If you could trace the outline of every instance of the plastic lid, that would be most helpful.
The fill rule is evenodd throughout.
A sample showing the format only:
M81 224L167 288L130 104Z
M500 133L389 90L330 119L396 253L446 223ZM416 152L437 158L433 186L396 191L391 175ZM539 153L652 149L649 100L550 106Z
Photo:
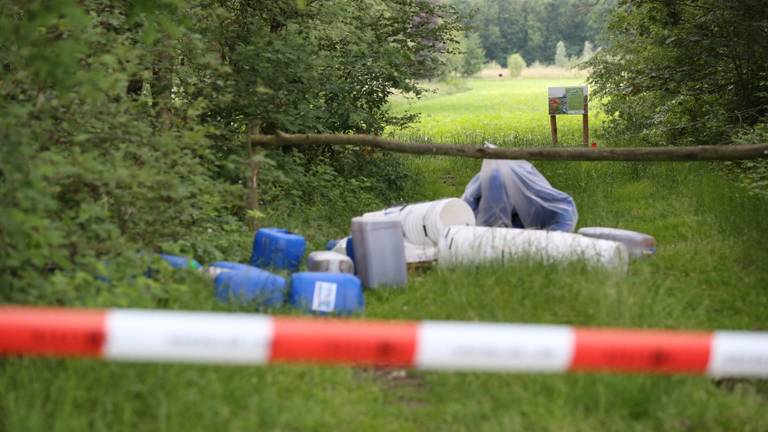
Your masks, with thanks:
M394 229L392 228L402 229L402 224L400 220L389 217L356 217L352 219L352 229L363 229L367 230Z

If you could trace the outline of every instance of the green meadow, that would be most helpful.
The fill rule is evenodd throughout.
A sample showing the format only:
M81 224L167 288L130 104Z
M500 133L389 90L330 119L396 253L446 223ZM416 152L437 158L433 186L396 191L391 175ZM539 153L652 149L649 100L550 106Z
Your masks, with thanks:
M463 143L471 144L488 140L500 145L511 145L531 147L552 145L549 136L550 127L547 104L547 87L581 85L586 83L580 78L532 79L474 79L446 84L437 84L431 87L433 92L418 100L399 97L392 99L396 113L415 112L420 114L420 121L405 130L389 132L395 136L407 139ZM557 116L559 145L568 146L581 145L582 139L581 130L582 116ZM590 119L592 129L598 128L603 118L596 105L592 103Z
M341 367L283 366L258 367L163 364L126 364L91 361L7 358L0 361L0 431L150 430L165 431L253 430L428 431L616 431L677 430L768 431L768 382L756 380L717 380L710 377L601 374L548 375L387 370ZM768 203L745 193L714 163L535 162L552 185L574 196L579 212L579 226L607 226L641 231L657 237L658 254L631 262L627 275L617 275L578 264L546 265L525 262L451 269L435 267L411 275L407 288L366 292L366 310L361 319L457 320L673 329L723 329L768 330ZM422 100L392 99L395 112L421 112L421 121L406 130L386 132L391 136L412 140L480 144L484 139L502 145L549 145L549 119L546 113L546 86L580 84L578 79L487 80L440 87ZM412 176L407 190L410 201L459 196L482 162L444 157L401 156ZM168 293L171 308L259 311L254 307L219 306L210 296L209 282L196 275L189 275L189 291ZM330 231L339 238L348 231L350 212L340 207L337 218L320 232L310 220L289 214L266 222L299 228L314 247L321 247ZM560 116L561 145L581 145L581 118ZM591 116L594 129L602 123L596 106ZM248 250L237 251L244 260Z

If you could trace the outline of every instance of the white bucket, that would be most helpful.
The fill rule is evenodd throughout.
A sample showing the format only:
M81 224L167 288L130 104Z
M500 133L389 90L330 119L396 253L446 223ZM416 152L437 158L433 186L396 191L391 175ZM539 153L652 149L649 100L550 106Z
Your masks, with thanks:
M426 226L425 216L433 202L423 202L409 205L402 210L401 215L401 219L405 240L413 244L423 246L435 245L429 238Z
M502 262L513 259L527 258L549 263L583 260L593 265L626 273L628 265L628 251L624 245L613 241L590 238L575 234L551 231L465 226L451 226L444 230L438 245L438 261L440 265L448 266L462 264L475 264L487 262Z
M402 210L401 217L405 237L407 241L416 245L433 246L437 244L441 233L446 227L454 225L475 225L475 215L467 203L460 199L454 198L440 200L409 205Z

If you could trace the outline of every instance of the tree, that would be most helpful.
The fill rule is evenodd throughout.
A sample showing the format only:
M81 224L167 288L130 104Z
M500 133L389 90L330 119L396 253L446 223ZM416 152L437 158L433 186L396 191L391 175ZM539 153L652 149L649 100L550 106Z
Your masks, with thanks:
M586 40L602 42L599 36L606 18L614 8L618 0L449 0L462 14L465 26L479 33L486 53L486 59L506 66L506 56L512 52L519 52L529 64L535 61L551 62L551 48L560 40L564 41L569 50L567 54L571 57L578 57L580 48Z
M509 71L509 76L513 78L519 77L522 71L526 66L526 64L523 58L520 54L516 53L509 56L507 62L507 67Z
M485 57L485 52L483 49L479 35L476 33L470 33L464 38L463 49L463 60L461 70L461 74L466 77L469 77L481 71L483 66Z
M386 112L387 97L394 91L417 94L421 93L416 80L434 77L441 65L440 55L457 26L452 10L438 3L421 0L363 1L335 0L329 3L308 2L300 9L294 0L259 3L233 1L223 2L227 15L224 30L219 30L220 20L211 21L205 32L216 32L233 72L234 93L239 96L217 106L217 115L229 117L221 124L242 126L242 118L260 119L264 133L271 133L278 129L288 132L305 131L380 133L386 125L400 121Z
M459 75L466 77L471 76L479 72L482 68L484 63L485 55L481 42L477 33L461 33L455 37L456 41L448 52L444 56L443 76Z
M591 42L587 40L587 41L584 42L584 45L580 59L580 61L587 61L593 57L594 55L594 50L593 46Z
M433 76L458 25L452 7L425 0L337 0L298 2L294 0L117 2L106 0L77 0L12 2L0 0L0 285L0 301L58 304L131 303L137 306L176 305L168 300L176 287L160 271L152 273L162 280L136 277L157 266L149 252L186 253L208 261L221 259L250 235L244 223L245 136L251 124L259 124L263 132L381 132L385 126L401 124L413 118L389 113L386 100L394 91L420 95L419 80ZM299 152L288 149L269 153L265 180L272 193L263 195L264 204L282 210L309 206L323 198L350 195L349 203L384 205L397 200L403 177L394 158L362 156L359 152L323 148ZM316 184L324 179L333 192L323 196ZM378 168L383 174L373 183L366 176Z
M611 18L606 33L607 47L597 53L586 65L593 70L589 80L595 96L604 97L604 109L614 120L610 129L623 136L644 137L648 142L670 144L713 143L726 141L735 130L744 127L751 127L764 120L768 114L768 47L764 40L767 34L768 10L761 0L737 0L726 2L714 0L688 0L682 1L650 0L639 2L624 0Z
M203 256L215 256L231 246L222 233L242 232L237 218L241 188L215 179L211 141L207 136L208 130L196 117L207 101L196 98L189 104L173 98L170 87L177 77L192 71L192 64L179 65L177 55L182 47L201 55L208 48L177 23L184 10L171 3L117 4L105 1L63 1L54 3L30 1L12 5L5 1L0 11L0 60L4 72L0 87L0 234L0 299L7 302L94 303L114 293L120 303L131 297L137 306L151 304L180 286L166 280L136 279L152 264L151 251L196 252ZM212 60L202 55L192 57L196 68ZM137 81L156 87L143 93ZM111 283L95 281L96 274ZM205 76L197 80L205 87Z
M555 54L554 59L554 64L559 67L564 68L569 68L570 64L570 61L567 54L565 44L563 41L559 41L556 46Z

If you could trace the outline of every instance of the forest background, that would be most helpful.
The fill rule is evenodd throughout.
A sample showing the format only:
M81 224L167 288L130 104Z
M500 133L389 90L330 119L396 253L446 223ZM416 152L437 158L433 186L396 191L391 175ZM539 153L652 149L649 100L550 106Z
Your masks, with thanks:
M324 0L127 2L98 0L48 2L3 0L0 7L0 301L16 303L166 307L184 306L172 293L189 290L189 282L160 271L155 278L135 278L158 261L150 252L186 254L207 262L223 259L243 259L251 234L247 221L276 219L289 214L313 228L319 238L337 235L337 220L405 200L415 178L399 157L387 153L323 147L300 151L286 148L254 156L261 167L257 212L246 209L249 157L245 136L250 132L380 133L401 128L418 118L416 114L391 111L388 100L394 94L418 97L426 94L426 83L455 75L450 56L467 56L461 40L479 40L483 60L503 64L510 55L519 54L525 62L553 63L561 40L569 57L588 69L591 89L607 119L597 133L604 145L663 145L765 142L768 94L768 11L761 0L529 1ZM765 194L767 170L761 161L718 167L736 172L738 180L754 193ZM594 40L594 55L584 64L584 44Z

